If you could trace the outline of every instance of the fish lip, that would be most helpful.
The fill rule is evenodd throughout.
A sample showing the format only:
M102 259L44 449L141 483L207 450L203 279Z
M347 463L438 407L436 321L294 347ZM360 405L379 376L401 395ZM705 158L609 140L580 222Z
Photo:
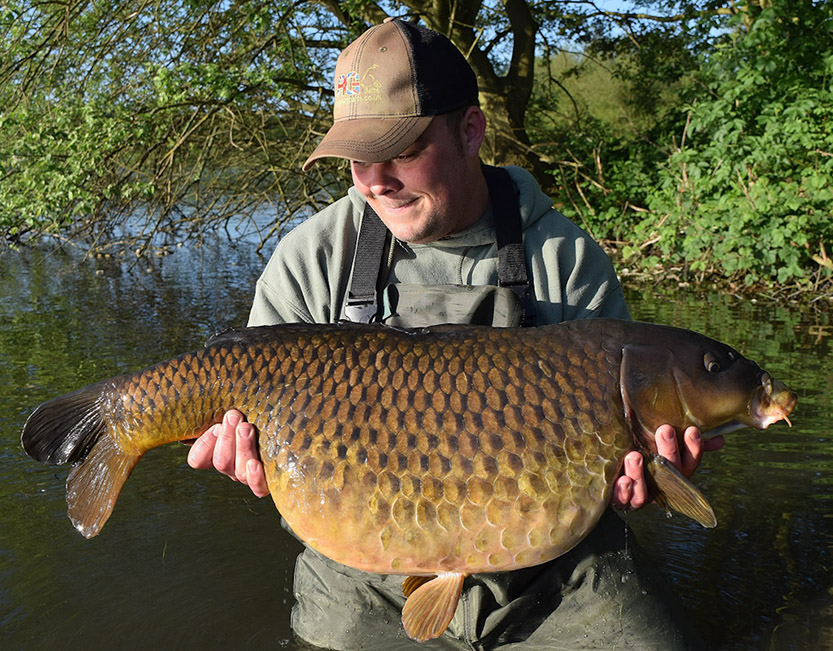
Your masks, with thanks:
M784 420L791 425L788 416L793 410L797 402L797 396L781 382L773 379L767 371L760 369L757 379L759 384L755 389L748 408L749 418L736 419L702 433L703 437L710 438L720 435L734 432L749 427L764 430L774 423ZM701 426L689 409L678 380L676 372L672 368L672 374L679 402L682 407L687 418L696 426Z
M784 420L791 425L788 416L794 409L797 403L797 395L788 389L783 383L773 379L768 372L762 370L760 378L760 385L756 390L749 411L753 426L762 430L779 421Z

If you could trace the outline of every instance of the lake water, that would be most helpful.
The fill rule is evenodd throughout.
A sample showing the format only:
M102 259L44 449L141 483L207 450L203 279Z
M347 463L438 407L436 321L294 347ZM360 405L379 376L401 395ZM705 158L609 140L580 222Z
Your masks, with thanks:
M179 250L170 256L136 261L27 250L0 252L0 628L4 649L296 648L289 625L293 564L300 545L283 531L271 500L254 498L248 490L212 472L190 470L185 461L187 449L177 444L151 451L128 482L114 514L100 537L85 541L66 519L65 490L66 468L46 468L29 459L19 446L19 431L32 409L43 401L79 387L199 347L213 333L245 322L254 282L264 262L250 247L217 241ZM713 531L650 507L626 516L638 539L673 582L691 618L711 647L721 649L773 648L800 649L833 648L833 453L829 424L833 414L830 306L821 311L760 304L718 294L697 295L630 290L627 296L636 318L691 328L732 344L798 391L800 403L791 429L781 423L763 432L747 430L732 434L724 451L708 455L694 479L713 504L719 523Z

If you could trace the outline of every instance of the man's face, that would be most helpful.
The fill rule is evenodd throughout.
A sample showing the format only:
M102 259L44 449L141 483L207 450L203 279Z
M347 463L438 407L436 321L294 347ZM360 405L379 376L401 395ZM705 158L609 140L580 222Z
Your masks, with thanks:
M353 182L395 237L402 241L416 244L429 243L461 230L478 220L485 209L481 187L476 183L479 166L477 155L480 140L473 144L468 136L465 117L458 133L453 133L446 118L434 119L419 139L398 157L381 163L351 162Z

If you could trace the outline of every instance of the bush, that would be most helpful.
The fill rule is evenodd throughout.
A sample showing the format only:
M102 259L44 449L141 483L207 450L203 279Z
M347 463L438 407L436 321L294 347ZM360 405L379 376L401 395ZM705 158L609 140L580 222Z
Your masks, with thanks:
M681 143L668 157L646 202L651 213L635 226L634 242L654 242L648 247L630 246L624 253L651 267L661 256L664 263L684 263L701 278L714 274L749 285L797 284L817 288L820 282L830 282L833 265L827 257L826 246L833 242L833 33L833 10L829 3L784 2L760 12L748 32L715 52L703 65L701 76L704 82L697 96L691 98Z

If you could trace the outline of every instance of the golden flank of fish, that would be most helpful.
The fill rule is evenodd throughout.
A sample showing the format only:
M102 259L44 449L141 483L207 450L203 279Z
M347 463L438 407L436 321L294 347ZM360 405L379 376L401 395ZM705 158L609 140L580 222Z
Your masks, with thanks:
M629 450L641 450L657 500L711 528L717 521L703 494L657 455L653 433L660 424L672 424L680 437L687 426L723 432L748 426L763 428L790 415L797 396L732 348L691 331L647 324L600 319L526 329L447 326L407 332L378 326L290 325L233 330L213 338L204 349L75 391L37 407L23 428L22 443L32 457L47 464L73 463L66 486L70 520L85 537L95 536L109 517L125 480L144 453L155 446L196 436L233 407L242 411L259 430L260 451L273 500L294 531L309 545L337 562L371 572L406 575L403 623L408 634L419 641L440 636L452 619L466 575L532 566L564 554L591 532L610 500L613 485Z

